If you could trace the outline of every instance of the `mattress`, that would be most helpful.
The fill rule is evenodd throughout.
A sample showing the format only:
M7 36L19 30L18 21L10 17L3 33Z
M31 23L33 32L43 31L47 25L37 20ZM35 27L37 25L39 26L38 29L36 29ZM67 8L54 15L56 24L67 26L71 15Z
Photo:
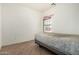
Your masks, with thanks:
M40 42L43 43L48 46L52 48L55 47L56 48L61 52L65 53L66 54L79 55L79 37L67 36L61 36L53 35L49 35L42 33L38 34L36 34L35 39Z

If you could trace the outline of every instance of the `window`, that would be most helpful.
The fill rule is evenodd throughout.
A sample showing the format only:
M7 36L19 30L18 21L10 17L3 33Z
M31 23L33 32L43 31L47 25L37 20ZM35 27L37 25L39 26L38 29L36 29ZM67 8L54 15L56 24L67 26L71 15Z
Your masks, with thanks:
M44 16L43 21L43 31L46 32L52 32L53 31L52 22L52 16L54 15L49 15L51 16Z

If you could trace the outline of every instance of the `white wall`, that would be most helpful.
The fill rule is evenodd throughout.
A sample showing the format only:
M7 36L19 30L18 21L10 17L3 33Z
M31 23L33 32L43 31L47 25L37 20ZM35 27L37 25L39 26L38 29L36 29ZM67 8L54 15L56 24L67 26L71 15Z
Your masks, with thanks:
M37 11L31 9L20 5L21 4L3 4L3 9L2 7L3 11L3 16L2 14L3 18L2 24L3 22L2 26L3 32L1 33L3 33L2 37L3 35L2 39L3 37L2 41L2 45L9 45L10 44L22 42L32 40L34 39L34 35L39 32L40 28L39 22L41 17L41 13Z
M43 27L42 24L42 17L41 19L42 14L45 15L43 16L49 15L53 13L55 13L55 16L53 20L53 26L52 24L53 28L53 32L60 33L76 34L79 34L79 26L78 28L79 22L79 15L78 17L79 13L79 4L56 4L56 7L52 8L49 10L45 12L44 13L44 14L34 10L31 9L27 7L22 6L19 4L3 4L2 7L2 45L6 45L22 42L32 40L34 39L34 35L40 31L40 26L41 28L41 32ZM41 20L41 24L40 22Z
M53 28L53 32L60 33L74 34L79 34L79 26L78 28L79 22L79 15L78 17L79 13L79 4L66 4L68 3L64 4L65 3L61 4L55 4L57 5L53 8L52 8L44 13L44 15L49 15L53 13L55 13L55 16L53 20L53 26L52 24Z
M0 3L0 48L1 48L1 44L2 36L1 25L2 16L2 12L1 11L2 11L2 7Z

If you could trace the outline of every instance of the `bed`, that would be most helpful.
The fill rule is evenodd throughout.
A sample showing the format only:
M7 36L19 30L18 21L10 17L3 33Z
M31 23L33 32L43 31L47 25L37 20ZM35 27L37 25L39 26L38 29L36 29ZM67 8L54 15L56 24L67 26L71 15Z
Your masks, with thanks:
M35 43L37 43L37 44L46 48L53 52L57 53L55 54L64 55L79 55L79 37L78 36L74 36L70 35L72 36L66 35L62 36L64 35L50 35L43 33L39 33L41 34L36 34L35 39Z

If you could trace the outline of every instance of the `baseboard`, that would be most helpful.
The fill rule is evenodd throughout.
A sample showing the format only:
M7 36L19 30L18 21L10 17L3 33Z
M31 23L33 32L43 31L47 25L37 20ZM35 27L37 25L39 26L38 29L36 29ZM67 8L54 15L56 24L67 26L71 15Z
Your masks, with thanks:
M33 40L28 40L30 41L25 41L16 43L5 45L1 46L4 47L10 46L14 45L26 43L31 41L35 41Z

